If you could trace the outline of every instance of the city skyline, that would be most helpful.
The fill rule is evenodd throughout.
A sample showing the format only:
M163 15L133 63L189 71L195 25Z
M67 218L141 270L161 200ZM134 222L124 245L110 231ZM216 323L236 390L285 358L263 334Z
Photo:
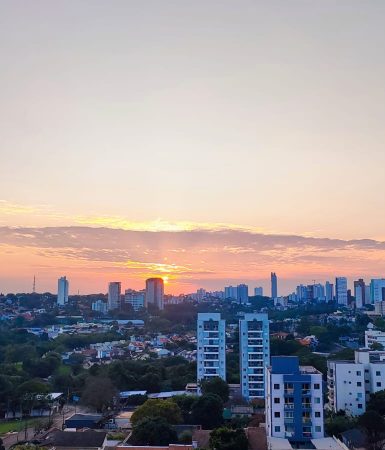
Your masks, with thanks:
M45 0L29 3L5 0L0 4L2 55L0 118L2 124L0 178L0 291L28 291L36 274L38 290L55 292L55 280L64 272L71 280L71 292L105 291L108 282L119 278L126 287L139 288L148 277L168 277L167 293L191 292L200 287L216 289L228 284L258 284L270 293L269 273L279 273L279 292L290 293L297 284L346 276L351 286L354 279L380 277L385 273L385 198L383 194L385 95L382 87L385 72L385 31L382 21L385 4L326 0L315 4L302 0L289 4L281 1L239 2L149 2L138 4L116 0L113 7L100 0L68 1L58 4Z

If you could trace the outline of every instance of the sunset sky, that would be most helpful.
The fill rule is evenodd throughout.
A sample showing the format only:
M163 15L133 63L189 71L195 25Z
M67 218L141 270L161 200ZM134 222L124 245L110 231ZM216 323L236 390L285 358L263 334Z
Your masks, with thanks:
M278 272L280 293L288 293L299 283L321 282L342 275L368 278L385 275L385 26L385 2L379 0L362 1L256 0L133 1L65 0L2 0L0 4L0 292L30 292L34 274L37 278L37 291L55 291L58 276L68 275L71 293L105 292L109 281L122 281L123 288L143 288L146 276L169 276L166 293L188 293L200 286L214 289L240 282L268 287L270 271Z

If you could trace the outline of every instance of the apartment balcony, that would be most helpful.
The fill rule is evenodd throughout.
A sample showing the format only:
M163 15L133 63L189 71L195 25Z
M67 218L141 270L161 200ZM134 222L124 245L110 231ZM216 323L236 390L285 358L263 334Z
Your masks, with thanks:
M305 419L304 416L302 419L302 423L308 425L309 427L312 423L312 421L310 417L308 418L306 417Z
M294 418L284 418L284 424L293 424L294 422Z
M285 389L284 391L284 395L291 396L294 394L294 389Z
M312 432L303 432L302 434L304 438L312 438Z
M307 395L305 396L311 395L311 390L309 389L302 389L302 395Z
M312 408L312 407L311 403L302 403L302 409L307 410L311 410Z
M294 437L294 432L285 432L285 438L290 438Z
M284 409L287 410L294 410L294 403L285 403L284 405Z

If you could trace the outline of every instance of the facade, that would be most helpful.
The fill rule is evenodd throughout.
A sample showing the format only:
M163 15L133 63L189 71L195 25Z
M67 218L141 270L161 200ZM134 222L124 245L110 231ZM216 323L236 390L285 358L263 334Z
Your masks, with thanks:
M269 327L269 323L267 314L245 314L245 317L239 321L240 345L240 369L241 389L242 395L247 401L257 398L265 398L265 368L270 364L270 350Z
M336 280L335 286L336 294L336 298L337 304L344 306L348 305L347 284L347 278L345 277L337 277Z
M108 288L108 310L114 310L120 308L121 296L121 282L110 282Z
M288 439L290 443L300 448L311 440L324 437L323 403L322 382L322 374L312 366L299 366L299 357L289 356L271 357L271 366L267 367L266 394L266 432L269 437Z
M357 416L363 414L366 410L366 404L372 393L385 389L385 351L371 351L364 349L355 352L355 361L328 361L328 374L327 378L328 388L328 399L330 408L335 412L342 410L352 416Z
M384 316L385 314L385 301L380 301L382 302L377 302L375 305L375 313L381 316Z
M254 295L257 296L263 296L263 287L255 287L254 290Z
M138 292L131 289L127 289L125 292L124 301L125 305L131 305L134 310L137 311L142 308L144 308L145 300L145 296L144 292Z
M327 302L332 301L333 301L334 297L334 285L331 283L327 281L326 280L325 287L325 294L326 300Z
M373 344L378 344L382 345L385 350L385 332L371 328L367 330L365 330L365 346L368 350L369 349L371 348Z
M69 283L65 276L64 276L58 279L58 287L57 304L61 306L63 306L68 303Z
M239 304L243 305L248 303L248 286L245 284L241 284L237 286L237 300Z
M197 382L214 377L219 377L226 381L226 345L225 320L221 319L220 313L199 313L197 323Z
M99 312L103 314L106 314L108 310L107 303L102 300L99 299L92 303L92 307L91 305L93 311Z
M275 272L272 272L271 275L271 298L273 298L273 299L278 297L278 283L277 276Z
M371 303L375 303L380 301L385 300L385 279L372 279L370 285L370 297Z
M149 304L155 305L159 310L164 310L164 283L162 278L150 278L146 280L145 304L145 307L148 307Z
M231 299L236 300L237 298L237 287L231 286L227 286L229 287L225 287L224 292L224 298L227 299Z
M360 280L354 281L354 294L356 301L356 307L358 308L362 308L366 303L366 287L365 283L363 279L358 279Z

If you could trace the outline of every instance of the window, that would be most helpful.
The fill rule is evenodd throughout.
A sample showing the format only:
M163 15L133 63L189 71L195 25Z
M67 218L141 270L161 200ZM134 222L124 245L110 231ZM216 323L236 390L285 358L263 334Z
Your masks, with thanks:
M275 412L274 415L275 418L280 418L280 412Z
M363 385L362 384L361 382L357 382L357 386L359 387Z
M381 382L377 382L376 385L377 387L381 387Z
M316 432L321 432L321 426L316 426L315 429Z
M376 371L376 376L380 376L381 374L381 372L380 371Z
M321 416L321 413L317 411L315 413L315 417L318 418L322 417Z
M321 403L321 399L317 397L315 399L314 397L314 401L316 404L320 404Z
M280 385L278 384L274 384L274 389L280 389Z
M356 372L357 376L361 376L361 371L358 371Z
M357 405L358 409L362 409L362 404L359 404Z
M316 390L320 389L320 384L319 383L315 383L314 385L314 389L318 389Z
M274 428L275 432L280 432L280 426L275 426Z
M274 398L274 402L275 404L279 404L280 402L280 398L276 398L278 397Z

